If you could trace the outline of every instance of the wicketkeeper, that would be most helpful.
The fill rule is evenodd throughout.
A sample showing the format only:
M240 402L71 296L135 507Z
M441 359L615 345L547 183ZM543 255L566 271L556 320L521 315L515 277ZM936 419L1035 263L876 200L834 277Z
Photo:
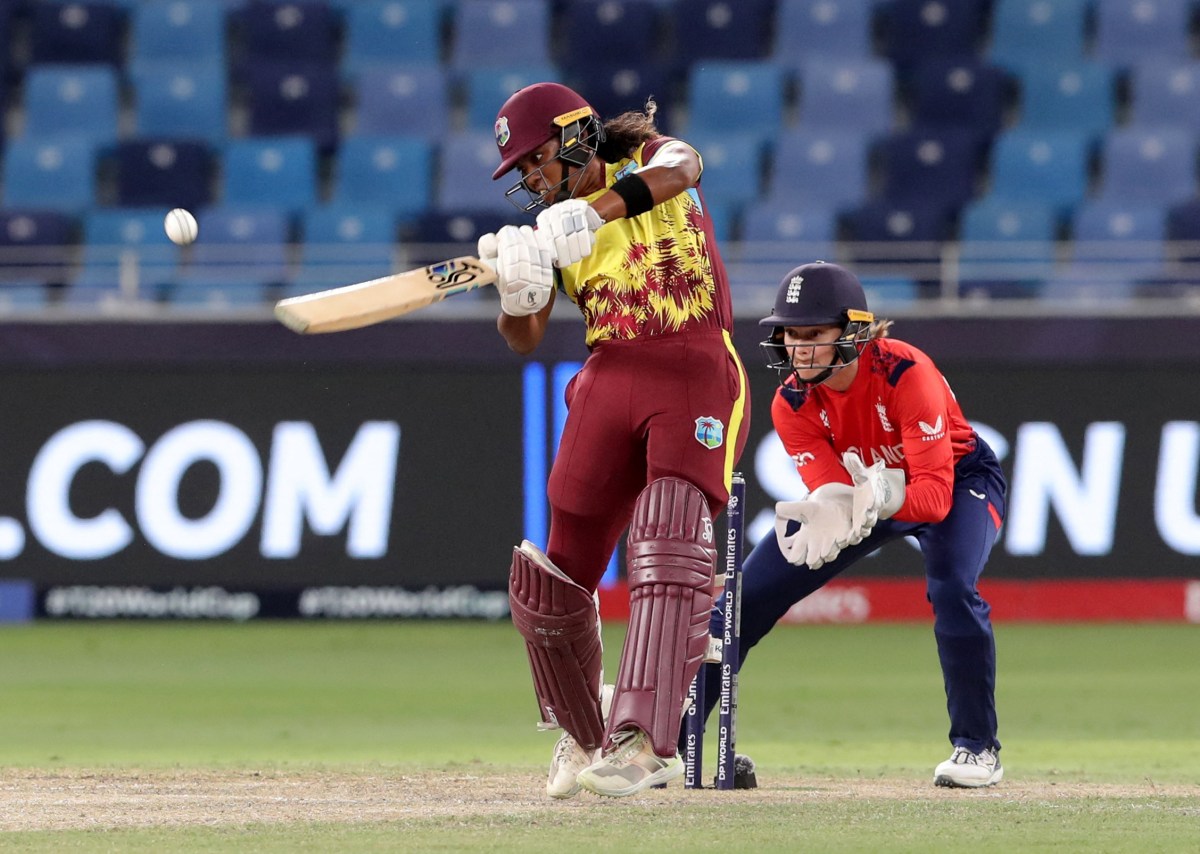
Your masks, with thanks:
M502 160L494 179L516 169L521 176L508 193L523 211L538 211L537 228L509 226L480 240L480 255L496 267L502 312L497 325L513 351L529 354L542 340L558 285L582 313L590 355L566 391L569 412L549 480L550 531L544 552L528 541L515 549L510 574L510 601L515 625L525 638L542 725L565 730L555 748L546 786L549 796L568 799L584 787L598 794L623 797L684 773L676 748L684 698L706 650L716 551L712 521L726 505L732 472L746 441L748 399L744 371L731 341L732 315L728 284L700 188L701 158L691 146L656 131L652 111L626 113L604 123L581 95L559 84L541 83L518 91L501 107L494 127ZM601 643L594 594L620 536L627 527L631 618L609 711L602 707Z
M925 353L887 335L892 322L873 318L858 278L835 264L811 263L789 271L779 286L772 314L759 322L772 330L762 346L782 382L771 405L774 427L810 493L801 500L778 502L775 535L762 539L744 562L740 656L742 660L790 608L851 565L890 541L913 536L923 553L938 652L944 678L953 753L933 771L938 786L981 787L1002 780L995 702L995 649L989 608L976 586L1005 515L1006 484L993 450L972 430L944 377ZM706 675L706 713L717 702L719 680L713 667ZM713 616L713 633L719 629L719 605Z

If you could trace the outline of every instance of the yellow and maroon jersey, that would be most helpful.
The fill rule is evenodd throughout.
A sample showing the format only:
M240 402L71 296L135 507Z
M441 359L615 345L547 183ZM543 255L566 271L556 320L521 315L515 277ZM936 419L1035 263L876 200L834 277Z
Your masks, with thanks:
M850 388L841 393L823 384L804 391L782 386L772 402L772 420L783 445L798 467L798 471L810 491L828 482L851 482L840 457L847 450L856 450L868 466L882 459L887 467L904 469L907 483L904 503L894 518L907 522L940 521L950 510L956 462L976 447L975 435L945 379L926 353L904 342L888 338L870 340L858 360L858 373Z
M716 246L712 222L698 187L690 189L636 217L613 220L600 228L591 255L561 272L566 294L577 304L587 324L585 343L590 347L604 340L624 340L698 330L732 329L731 301L725 270ZM643 144L627 159L606 166L606 187L644 166L659 148L674 139L660 136ZM593 200L602 190L587 198Z

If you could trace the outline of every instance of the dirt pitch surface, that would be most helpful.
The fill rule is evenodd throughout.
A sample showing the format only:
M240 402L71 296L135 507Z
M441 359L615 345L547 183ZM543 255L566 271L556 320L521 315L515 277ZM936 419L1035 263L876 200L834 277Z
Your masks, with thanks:
M144 771L53 771L11 769L0 771L0 831L15 831L233 825L268 823L415 821L451 816L462 818L541 813L550 808L587 809L601 802L586 792L567 802L554 802L543 796L541 779L529 774L488 771L425 771L418 773L277 772L148 770ZM641 806L665 805L703 798L731 797L742 803L805 804L824 800L986 798L1039 801L1100 797L1198 796L1200 786L1118 785L1081 783L1006 781L988 790L939 790L926 781L825 779L798 776L776 780L756 790L727 793L686 791L680 785L640 794L633 799Z

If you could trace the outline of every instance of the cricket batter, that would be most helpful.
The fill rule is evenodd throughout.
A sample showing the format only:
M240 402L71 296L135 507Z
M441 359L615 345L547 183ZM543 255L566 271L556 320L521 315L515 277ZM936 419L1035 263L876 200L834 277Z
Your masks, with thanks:
M526 355L539 346L559 287L584 316L589 357L566 391L569 412L549 481L550 529L545 551L527 541L514 551L509 578L513 622L525 639L543 727L565 730L555 747L546 789L551 798L572 798L582 787L601 795L626 796L683 774L676 746L684 700L706 649L716 554L713 519L726 506L731 474L747 439L748 398L744 370L731 342L732 314L727 279L700 189L701 157L688 144L656 132L653 106L603 122L578 93L555 83L540 83L518 91L499 109L494 132L502 161L492 178L520 173L509 194L523 211L539 210L537 228L509 226L480 240L480 255L496 266L501 304L498 329L513 350ZM617 541L627 527L631 618L609 711L602 709L601 646L595 592Z
M888 542L908 535L916 539L924 556L928 598L934 611L934 632L944 679L953 753L933 771L936 786L983 787L1002 779L994 695L995 649L989 609L976 586L1005 515L1006 484L994 453L969 425L946 380L926 354L906 343L887 337L890 321L874 320L858 278L836 264L812 263L790 270L779 286L772 314L759 322L773 331L762 345L782 381L771 406L775 429L811 493L803 500L777 503L776 535L762 539L744 562L740 655L742 660L794 604L817 590L843 570ZM709 671L706 712L717 702L720 679Z

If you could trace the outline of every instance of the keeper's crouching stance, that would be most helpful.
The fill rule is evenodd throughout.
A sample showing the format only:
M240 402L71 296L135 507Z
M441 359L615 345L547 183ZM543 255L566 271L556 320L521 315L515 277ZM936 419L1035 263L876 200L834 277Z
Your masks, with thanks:
M639 495L630 527L627 554L627 572L631 598L631 615L601 757L578 775L585 789L601 795L625 796L681 776L684 768L676 747L685 698L706 651L716 555L712 521L705 496L693 484L669 476L652 481Z

